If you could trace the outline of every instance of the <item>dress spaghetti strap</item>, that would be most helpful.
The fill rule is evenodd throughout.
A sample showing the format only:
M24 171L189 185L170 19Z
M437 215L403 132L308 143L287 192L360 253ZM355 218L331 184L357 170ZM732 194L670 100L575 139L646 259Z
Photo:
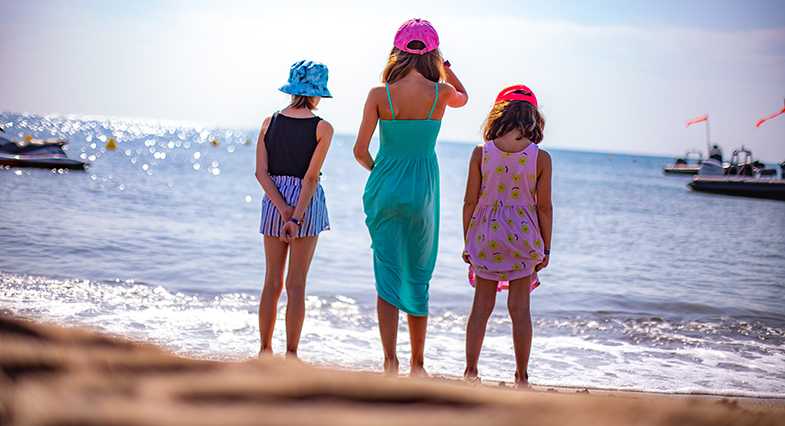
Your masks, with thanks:
M432 119L431 118L431 116L438 100L438 82L435 82L436 93L436 97L435 98L434 103L428 117L428 120Z
M390 105L392 117L393 122L395 120L394 115L393 107L389 91L389 86L390 85L386 84L385 85L387 91L388 101Z

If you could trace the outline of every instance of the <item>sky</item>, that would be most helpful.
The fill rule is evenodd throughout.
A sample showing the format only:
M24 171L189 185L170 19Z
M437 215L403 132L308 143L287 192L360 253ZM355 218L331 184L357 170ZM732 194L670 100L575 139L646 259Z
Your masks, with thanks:
M744 145L760 160L771 163L785 161L785 113L755 128L756 121L785 107L785 1L779 0L538 1L522 0L447 1L401 0L394 2L304 0L295 2L170 0L108 1L6 0L0 1L0 110L27 113L148 118L257 130L265 117L287 105L288 96L276 90L286 82L290 65L304 58L325 63L331 71L328 86L335 98L322 100L317 114L331 122L338 134L356 135L368 89L378 84L398 26L414 16L429 20L439 33L441 51L468 90L469 104L445 114L439 141L481 143L481 126L499 89L520 82L534 90L547 121L542 148L674 157L696 148L706 153L707 123L684 126L688 120L707 114L711 140L729 154Z

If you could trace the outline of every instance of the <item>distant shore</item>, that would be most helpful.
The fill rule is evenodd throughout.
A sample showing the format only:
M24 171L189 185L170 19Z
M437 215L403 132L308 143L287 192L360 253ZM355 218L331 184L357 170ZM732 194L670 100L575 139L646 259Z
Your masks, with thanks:
M530 391L516 390L496 382L472 386L454 378L414 379L386 379L377 374L315 368L304 363L271 357L243 362L220 362L182 358L153 346L80 329L59 327L14 317L0 309L0 424L12 425L103 424L143 425L249 425L253 424L384 425L418 424L439 425L510 424L635 425L772 425L785 423L785 399L683 395L535 387Z

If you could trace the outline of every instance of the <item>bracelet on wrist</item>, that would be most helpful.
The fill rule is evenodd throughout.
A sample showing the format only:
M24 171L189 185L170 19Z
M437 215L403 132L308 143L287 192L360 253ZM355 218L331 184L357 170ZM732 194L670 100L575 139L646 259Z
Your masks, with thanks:
M550 250L544 250L544 254L547 255L551 254L550 253Z
M289 219L289 221L294 223L299 227L301 227L301 221L298 220L292 217L292 218Z

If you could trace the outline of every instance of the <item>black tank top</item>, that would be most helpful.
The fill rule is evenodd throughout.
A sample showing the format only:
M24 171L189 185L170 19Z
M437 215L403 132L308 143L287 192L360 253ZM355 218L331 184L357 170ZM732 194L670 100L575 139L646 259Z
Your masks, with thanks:
M321 118L317 116L310 118L296 118L288 117L276 112L272 117L264 138L268 156L268 173L272 175L293 176L303 179L307 171L314 151L317 145L316 129Z

